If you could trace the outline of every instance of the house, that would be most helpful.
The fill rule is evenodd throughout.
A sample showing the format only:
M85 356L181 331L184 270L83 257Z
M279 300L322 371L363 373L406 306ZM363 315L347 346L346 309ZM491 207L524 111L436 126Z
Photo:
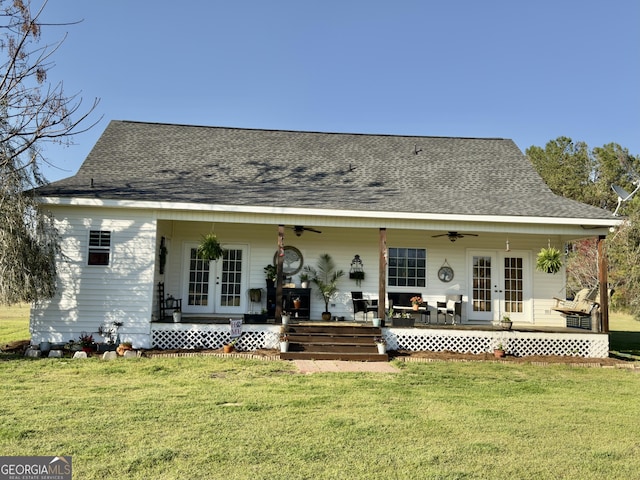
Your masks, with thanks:
M285 283L300 285L300 267L315 263L319 255L326 252L348 273L357 254L366 277L359 284L345 276L340 280L339 293L329 304L332 317L354 318L351 291L362 291L365 298L378 299L383 314L389 292L421 292L433 318L436 304L448 295L462 295L461 324L487 326L507 312L517 326L565 327L565 318L553 309L556 297L565 298L565 270L555 275L535 271L536 252L549 245L562 249L566 241L589 237L602 237L621 221L609 212L554 195L512 140L496 138L456 138L267 130L111 121L76 175L41 188L42 206L54 212L62 241L57 296L34 306L30 317L33 341L65 341L109 323L123 322L119 335L146 349L156 344L154 326L162 322L159 305L168 296L181 300L184 326L164 325L165 330L187 330L193 342L206 319L232 318L269 308L272 315L280 316L282 306L268 305L266 294L256 303L249 298L250 289L265 289L264 267L277 261L282 251ZM226 249L225 258L210 264L197 258L196 249L202 236L213 231ZM319 320L325 305L312 292L305 317Z

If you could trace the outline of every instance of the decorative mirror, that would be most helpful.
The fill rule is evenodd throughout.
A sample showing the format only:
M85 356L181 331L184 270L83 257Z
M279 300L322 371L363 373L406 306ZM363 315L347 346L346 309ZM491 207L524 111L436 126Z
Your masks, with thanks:
M302 269L303 265L303 257L300 251L296 247L290 246L283 246L284 253L283 262L283 274L286 276L291 276L296 274ZM273 260L274 265L277 265L278 251L275 252Z
M454 272L452 268L448 263L446 259L445 260L445 261L438 271L438 277L440 281L447 283L454 279Z

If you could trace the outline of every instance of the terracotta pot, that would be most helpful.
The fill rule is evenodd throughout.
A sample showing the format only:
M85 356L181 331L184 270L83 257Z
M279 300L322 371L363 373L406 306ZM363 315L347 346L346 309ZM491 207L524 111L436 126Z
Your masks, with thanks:
M228 344L223 346L223 352L226 353L230 353L234 351L234 346L232 345L228 345Z
M301 305L301 301L299 300L294 300L293 303L295 309L299 309Z
M132 350L132 347L128 345L125 345L121 344L116 348L116 352L119 356L123 356L126 351L131 350Z
M506 355L504 350L496 349L494 349L494 357L497 358L502 358Z

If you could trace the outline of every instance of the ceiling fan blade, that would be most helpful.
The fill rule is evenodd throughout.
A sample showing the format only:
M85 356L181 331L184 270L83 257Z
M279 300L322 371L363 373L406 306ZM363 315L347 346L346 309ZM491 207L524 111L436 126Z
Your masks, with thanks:
M450 235L446 233L444 234L432 235L432 238L440 237L444 236L448 236Z
M304 227L304 231L305 230L316 233L322 233L322 232L314 228L310 227Z

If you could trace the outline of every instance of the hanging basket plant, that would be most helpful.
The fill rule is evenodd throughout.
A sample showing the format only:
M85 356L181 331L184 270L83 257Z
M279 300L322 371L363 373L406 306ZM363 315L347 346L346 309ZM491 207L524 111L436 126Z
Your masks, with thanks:
M546 248L542 248L537 255L536 269L541 272L556 274L560 270L563 264L561 251L553 247Z
M205 260L214 261L222 257L224 253L224 250L218 240L216 234L210 233L204 236L203 236L202 240L197 249L198 256Z
M349 278L356 281L356 285L360 286L362 282L365 278L365 272L363 271L353 271L349 273Z

